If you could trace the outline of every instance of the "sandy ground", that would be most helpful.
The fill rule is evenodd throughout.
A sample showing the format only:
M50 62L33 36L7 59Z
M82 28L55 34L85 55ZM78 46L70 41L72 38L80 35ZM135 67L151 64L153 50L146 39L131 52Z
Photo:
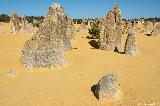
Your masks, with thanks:
M23 34L19 34L15 35L7 33L0 34L0 105L3 106L159 106L160 104L160 37L149 37L139 33L136 36L136 38L140 52L137 56L130 56L123 54L111 52L104 51L96 49L92 49L92 46L88 43L92 39L84 39L88 35L87 30L83 32L78 32L75 39L72 44L74 49L66 53L66 63L63 67L59 67L54 69L49 69L45 68L41 69L35 69L31 71L27 71L20 62L20 56L22 47L26 40L30 38L30 36ZM112 72L118 75L120 84L123 91L123 98L118 101L98 101L93 94L91 90L91 87L96 84L101 77L105 75L110 72ZM7 72L12 69L16 70L16 76L13 78L9 76ZM126 35L123 35L123 46L126 38ZM9 31L9 24L5 25L8 26L6 30Z

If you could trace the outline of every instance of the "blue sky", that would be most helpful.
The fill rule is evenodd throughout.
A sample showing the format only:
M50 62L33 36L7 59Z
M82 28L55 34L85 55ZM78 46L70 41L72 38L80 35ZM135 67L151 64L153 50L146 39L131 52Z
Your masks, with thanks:
M89 18L93 18L100 17L106 15L109 10L111 10L111 9L113 5L117 0L0 0L0 13L5 13L9 15L14 12L16 12L21 16L26 15L41 16L41 15L45 16L47 15L48 7L53 3L59 3L64 7L66 14L67 12L69 16L73 18L83 18L81 17ZM121 9L122 13L124 18L131 18L150 17L160 17L160 0L118 0L120 9Z

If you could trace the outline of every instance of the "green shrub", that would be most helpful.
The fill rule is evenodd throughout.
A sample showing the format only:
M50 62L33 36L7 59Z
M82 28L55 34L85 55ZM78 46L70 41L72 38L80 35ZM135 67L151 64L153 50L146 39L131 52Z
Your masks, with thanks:
M0 14L0 22L10 22L10 17L8 15L4 14Z
M87 30L89 30L89 34L92 35L92 39L98 39L100 34L100 28L98 26L98 24L97 26L94 22L94 25L93 23L90 29Z

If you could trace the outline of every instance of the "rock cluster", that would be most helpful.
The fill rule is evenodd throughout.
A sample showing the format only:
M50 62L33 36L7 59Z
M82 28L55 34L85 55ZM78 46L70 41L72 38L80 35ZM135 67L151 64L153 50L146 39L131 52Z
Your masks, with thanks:
M22 56L21 60L25 67L30 69L36 67L52 67L62 65L64 64L64 52L68 50L71 50L72 47L71 46L70 40L67 36L67 24L63 7L62 8L59 4L55 3L56 4L51 5L51 7L49 8L47 17L44 19L37 33L29 40L25 43L22 52Z
M115 74L111 73L112 74L108 74L101 78L96 86L96 89L95 94L98 98L100 100L117 100L122 98L122 91L120 87L120 85L118 81L117 76Z
M4 30L0 22L0 34L4 32Z
M137 28L138 32L142 33L143 31L144 33L144 20L142 19L140 20L138 20L137 23Z
M15 13L14 12L11 16L10 21L12 32L13 33L18 33L19 32L21 28L20 23L20 17Z
M127 21L125 24L125 27L123 32L124 34L128 34L129 30L131 29L133 25L131 21Z
M145 24L144 33L147 35L151 35L151 34L153 30L153 23L151 21L147 21Z
M85 30L86 28L86 20L84 19L82 19L81 26L80 25L80 30Z
M75 38L76 32L76 28L75 28L73 20L72 20L67 16L66 17L67 26L66 33L68 39L73 40Z
M34 33L34 29L33 24L28 22L25 18L25 17L21 19L21 32L24 32L30 35L33 35Z
M122 27L123 25L122 34L126 34L127 32L127 21L123 21L123 24Z
M160 23L158 22L157 21L154 25L153 30L151 34L151 36L160 36Z
M133 55L134 56L138 53L138 49L136 45L135 36L136 31L135 33L135 27L133 27L128 34L126 41L125 48L124 53L125 51L125 54L129 55Z
M142 19L137 19L135 20L134 20L130 21L132 20L123 21L123 32L121 33L126 34L130 33L128 32L133 28L131 27L135 27L135 31L140 33L144 32L144 20Z
M123 30L122 23L122 15L120 10L119 9L117 4L115 4L113 8L103 20L101 23L101 29L102 27L101 33L99 39L99 43L100 49L110 51L115 51L115 49L118 49L119 52L123 51L122 50L121 44L122 28Z

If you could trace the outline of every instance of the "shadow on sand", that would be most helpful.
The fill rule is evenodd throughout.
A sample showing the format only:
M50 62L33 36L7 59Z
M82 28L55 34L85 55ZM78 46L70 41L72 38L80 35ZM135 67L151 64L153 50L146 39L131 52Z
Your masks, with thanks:
M125 54L125 52L121 52L117 50L119 49L116 47L114 51L115 52L121 54Z
M88 42L94 49L98 49L99 47L98 42L96 40L92 40Z
M71 48L75 50L79 48Z
M99 49L99 46L97 41L96 40L92 40L88 42L93 48L90 49ZM125 54L124 50L123 52L118 51L118 50L117 46L114 51L115 52L121 54Z
M146 34L144 35L151 36L151 34L150 34Z
M98 97L98 93L96 92L97 86L98 85L93 85L91 88L91 90L96 98L99 99Z

